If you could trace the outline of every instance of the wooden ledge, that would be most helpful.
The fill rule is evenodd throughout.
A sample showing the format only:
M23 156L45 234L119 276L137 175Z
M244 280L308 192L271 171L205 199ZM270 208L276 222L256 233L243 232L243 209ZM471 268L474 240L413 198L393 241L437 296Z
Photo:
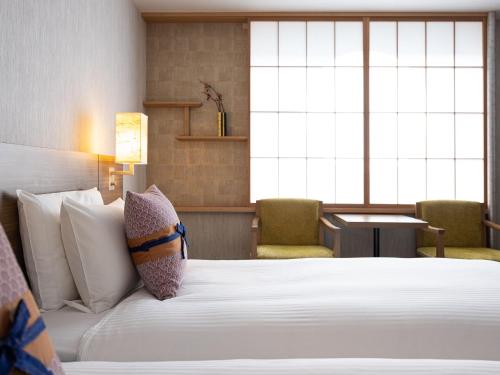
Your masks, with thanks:
M142 105L146 108L197 108L202 106L202 102L198 101L156 101L153 100L149 101L144 101Z

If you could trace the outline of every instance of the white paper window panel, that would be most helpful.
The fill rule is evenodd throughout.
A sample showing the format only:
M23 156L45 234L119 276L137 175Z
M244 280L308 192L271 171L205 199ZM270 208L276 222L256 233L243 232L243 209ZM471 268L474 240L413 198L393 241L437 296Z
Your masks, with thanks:
M425 66L425 22L398 22L398 66Z
M278 158L251 158L251 201L254 202L259 199L276 198L279 196L278 191Z
M335 79L336 91L335 89L336 112L363 112L363 68L335 68Z
M279 157L306 157L306 147L307 146L306 139L306 113L279 113Z
M370 203L377 204L397 204L397 159L370 159Z
M427 158L455 158L455 131L454 114L449 114L437 113L433 114L429 113L427 116Z
M278 157L279 140L278 113L257 113L251 112L251 157Z
M307 174L306 158L279 158L279 198L304 198L307 194Z
M335 121L335 142L336 158L363 158L364 149L363 148L363 134L364 130L363 125L363 114L353 113L355 114L344 114L337 113Z
M484 164L482 160L466 160L456 159L456 199L483 202L484 200Z
M279 111L283 111L304 112L306 109L306 68L299 68L294 67L290 68L279 68Z
M400 113L398 116L398 158L425 158L426 154L426 115L419 113L412 113L404 114Z
M397 95L398 91L397 84L397 68L389 67L378 67L374 68L370 68L370 112L397 112Z
M251 111L278 111L278 68L251 67Z
M472 66L483 67L483 22L455 22L455 66Z
M251 66L278 66L278 22L260 21L251 22L251 48L250 52L251 60Z
M335 22L335 62L336 66L363 66L363 26L362 22Z
M334 112L335 108L335 96L334 67L314 67L312 68L307 68L307 110L310 112Z
M427 112L454 112L454 68L427 68Z
M336 203L346 204L351 203L356 204L363 203L364 196L363 173L363 159L337 159L335 165L335 183Z
M455 112L473 112L482 113L484 109L483 92L483 68L455 68Z
M426 199L426 160L422 159L398 159L398 204L412 204Z
M334 40L334 22L312 21L307 23L307 66L334 66L335 41Z
M393 113L372 113L370 116L370 158L397 158L397 145L398 141L397 134L397 114Z
M427 66L454 66L454 22L439 22L433 21L431 22L427 22Z
M370 23L370 66L397 66L397 22L379 22L375 21Z
M307 157L335 158L335 114L331 113L307 113Z
M326 203L335 203L335 159L321 159L309 158L307 161L307 198L312 199L320 200Z
M426 112L426 88L425 84L426 80L425 73L425 68L398 68L398 112Z
M482 159L484 156L484 119L482 114L461 114L457 113L455 117L455 132L456 136L455 140L456 146L456 158L471 158Z
M306 66L306 22L298 22L294 21L290 22L279 22L279 66Z
M455 161L452 159L427 159L427 200L448 199L455 200Z

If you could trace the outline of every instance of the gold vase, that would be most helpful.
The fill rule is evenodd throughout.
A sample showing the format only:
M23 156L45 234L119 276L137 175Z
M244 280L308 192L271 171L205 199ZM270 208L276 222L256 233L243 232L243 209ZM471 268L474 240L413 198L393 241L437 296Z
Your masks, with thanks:
M226 136L227 134L227 112L218 112L217 122L218 124L218 136Z

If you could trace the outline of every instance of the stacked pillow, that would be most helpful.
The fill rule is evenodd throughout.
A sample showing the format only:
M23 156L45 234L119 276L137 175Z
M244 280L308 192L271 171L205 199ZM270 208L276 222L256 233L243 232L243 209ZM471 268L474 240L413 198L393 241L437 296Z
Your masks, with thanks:
M9 374L21 372L25 373L46 375L55 374L63 374L60 363L47 332L36 303L28 287L21 270L17 263L4 231L0 224L0 340L1 344L0 359L0 374Z
M176 212L172 204L154 184L143 194L127 192L125 204L125 226L129 251L146 288L157 298L161 300L175 296L183 278L187 254L187 245L185 239L185 228L180 222Z

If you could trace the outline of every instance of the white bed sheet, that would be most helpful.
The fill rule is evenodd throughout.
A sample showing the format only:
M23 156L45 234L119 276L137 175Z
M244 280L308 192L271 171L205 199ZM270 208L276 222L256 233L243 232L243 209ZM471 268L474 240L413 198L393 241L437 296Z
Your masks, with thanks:
M57 353L63 362L76 361L80 340L87 330L100 321L110 310L98 314L82 312L67 306L58 310L43 312L42 316Z
M434 360L362 359L292 359L288 360L241 360L182 362L133 362L129 363L115 362L84 362L62 363L66 375L108 375L112 374L133 375L157 374L168 375L298 375L308 374L313 375L394 375L398 374L411 375L491 375L500 373L500 362L486 361Z
M356 258L352 259L332 259L220 261L188 260L186 276L178 297L160 302L144 290L140 290L122 302L102 321L88 330L81 342L79 359L91 361L139 361L308 358L421 358L500 360L500 262L441 259Z

